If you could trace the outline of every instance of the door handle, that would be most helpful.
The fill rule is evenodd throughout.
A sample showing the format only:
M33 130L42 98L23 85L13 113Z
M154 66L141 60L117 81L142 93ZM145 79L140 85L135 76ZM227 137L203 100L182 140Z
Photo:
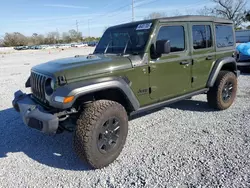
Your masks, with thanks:
M208 56L207 55L206 60L212 60L214 58L212 56Z
M184 61L179 63L181 64L179 65L188 65L192 63L185 61Z

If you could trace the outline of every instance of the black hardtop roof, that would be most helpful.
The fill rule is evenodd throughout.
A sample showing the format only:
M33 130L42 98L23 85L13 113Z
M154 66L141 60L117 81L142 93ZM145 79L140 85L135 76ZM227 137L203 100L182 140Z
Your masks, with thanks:
M123 26L127 26L133 24L140 24L145 23L158 21L163 22L212 22L226 24L232 24L234 23L230 20L222 18L220 18L212 16L208 16L190 15L186 15L184 16L166 17L154 19L145 20L133 22L125 23L126 24L117 25L110 28L122 27Z
M186 21L203 22L208 22L225 23L232 24L234 23L230 20L222 18L211 16L207 16L191 15L187 15L185 16L168 17L160 18L158 20L166 22L169 21L169 22L174 21Z

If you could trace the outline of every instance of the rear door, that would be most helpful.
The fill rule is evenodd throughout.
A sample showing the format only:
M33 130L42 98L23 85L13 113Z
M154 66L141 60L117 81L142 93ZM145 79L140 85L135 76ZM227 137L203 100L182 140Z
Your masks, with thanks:
M194 90L204 88L208 79L211 68L216 58L215 49L215 45L213 39L214 34L213 23L209 22L205 23L194 22L190 24L190 29L192 32L190 37L191 39L191 47L193 61L192 70L192 87Z

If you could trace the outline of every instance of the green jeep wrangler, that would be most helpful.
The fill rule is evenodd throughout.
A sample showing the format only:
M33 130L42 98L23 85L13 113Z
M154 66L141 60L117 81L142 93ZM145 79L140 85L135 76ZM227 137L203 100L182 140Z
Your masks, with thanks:
M110 164L118 157L125 143L128 131L128 117L143 112L153 109L200 94L207 94L208 103L213 109L224 110L231 106L236 96L238 72L235 59L233 55L235 50L235 40L234 27L231 21L219 18L200 16L179 16L134 22L111 27L106 30L97 46L92 54L86 56L78 55L69 58L56 60L35 66L31 69L31 74L26 83L26 87L31 87L32 94L26 94L20 91L16 91L12 106L20 113L25 124L44 133L60 133L64 130L74 132L73 143L74 149L80 158L84 160L94 168L101 168Z

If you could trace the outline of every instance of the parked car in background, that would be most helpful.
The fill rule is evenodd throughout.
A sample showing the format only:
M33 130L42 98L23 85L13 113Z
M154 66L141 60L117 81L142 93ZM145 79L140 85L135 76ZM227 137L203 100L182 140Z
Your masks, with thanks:
M42 46L40 45L38 45L34 47L36 48L34 49L38 50L42 49Z
M36 46L35 45L33 46L28 46L28 49L32 50L36 50Z
M87 47L89 45L86 43L76 43L78 44L74 44L73 47Z
M13 48L16 50L26 50L30 48L27 46L18 46Z
M243 43L250 42L250 30L239 30L235 32L236 39L236 43Z
M54 45L49 45L45 48L48 49L54 49L58 46Z
M47 49L49 46L50 45L40 45L41 49Z
M236 49L235 55L237 63L237 65L241 70L248 69L250 68L250 56L248 55L246 55L242 53L237 50ZM250 48L249 49L250 51Z
M88 42L88 46L92 46L93 47L97 46L98 42L96 41L90 41L92 42Z
M237 63L237 65L241 70L248 69L250 68L250 56L246 55L242 53L237 50L236 51L236 55L235 55ZM236 38L236 47L241 44L243 43L247 43L250 42L250 30L239 30L235 32Z
M61 49L66 49L71 47L71 44L59 44L55 47Z

